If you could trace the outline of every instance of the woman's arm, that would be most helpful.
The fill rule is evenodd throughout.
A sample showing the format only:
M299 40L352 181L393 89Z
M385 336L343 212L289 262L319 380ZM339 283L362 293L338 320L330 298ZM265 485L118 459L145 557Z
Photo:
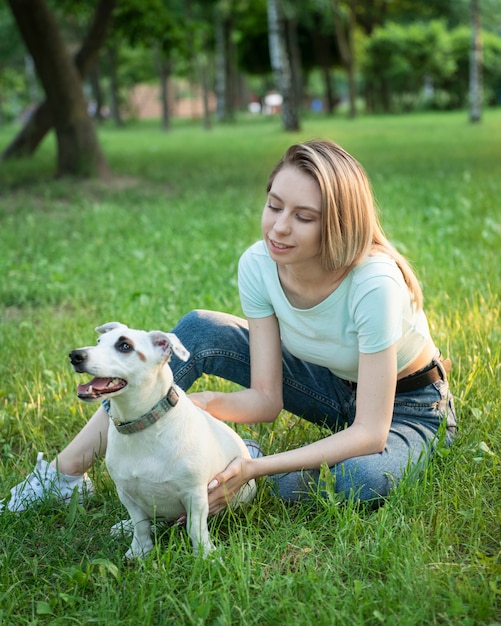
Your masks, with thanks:
M239 489L252 478L307 469L318 469L325 462L329 467L353 457L381 452L384 448L391 423L397 375L395 346L374 354L360 354L356 415L353 424L347 428L311 444L292 450L256 459L237 459L233 462L210 483L213 488L209 497L211 515L221 510Z
M50 464L64 474L73 475L81 475L90 468L96 457L99 458L105 455L107 444L107 436L110 419L104 408L100 405L92 417L75 437L57 456Z
M381 452L384 448L391 423L396 383L396 360L394 347L375 354L360 354L359 381L357 388L357 402L355 420L351 426L318 441L297 449L258 459L255 464L256 471L260 472L253 477L304 469L317 469L325 462L329 467L352 457Z
M190 394L190 398L199 406L219 419L232 422L245 423L272 422L283 408L282 385L282 353L281 342L277 318L273 315L264 318L254 319L249 319L251 378L250 388L228 393L222 392L207 391Z

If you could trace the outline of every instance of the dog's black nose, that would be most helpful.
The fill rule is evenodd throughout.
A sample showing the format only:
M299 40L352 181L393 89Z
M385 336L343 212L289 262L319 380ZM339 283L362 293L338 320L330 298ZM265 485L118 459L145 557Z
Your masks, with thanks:
M72 364L72 365L77 366L82 364L87 358L87 351L83 349L77 349L79 350L74 350L69 353L69 357Z

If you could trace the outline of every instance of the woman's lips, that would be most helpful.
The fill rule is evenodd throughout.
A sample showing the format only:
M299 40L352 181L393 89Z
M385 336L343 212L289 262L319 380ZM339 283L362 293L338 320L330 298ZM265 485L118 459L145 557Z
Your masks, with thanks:
M269 243L272 250L281 253L285 252L293 248L291 247L293 246L288 246L279 242L269 239Z

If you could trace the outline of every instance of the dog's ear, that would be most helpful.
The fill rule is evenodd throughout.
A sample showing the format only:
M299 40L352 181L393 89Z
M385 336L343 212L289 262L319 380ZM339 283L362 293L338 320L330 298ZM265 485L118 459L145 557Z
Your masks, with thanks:
M162 351L166 358L169 358L173 351L181 360L186 361L189 359L190 353L183 345L174 333L165 333L161 331L152 331L148 333L154 346L159 347Z
M126 329L128 327L127 326L121 323L117 322L109 322L95 328L96 332L100 334L104 334L118 328L122 328Z

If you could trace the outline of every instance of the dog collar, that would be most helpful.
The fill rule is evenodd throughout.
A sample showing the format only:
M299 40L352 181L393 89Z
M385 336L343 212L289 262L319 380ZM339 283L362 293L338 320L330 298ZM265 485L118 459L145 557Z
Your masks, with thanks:
M173 407L178 403L179 398L178 394L172 385L167 393L155 406L142 416L129 422L121 422L112 416L110 410L110 401L107 399L102 402L104 408L120 434L132 434L144 430L155 423L161 418Z

